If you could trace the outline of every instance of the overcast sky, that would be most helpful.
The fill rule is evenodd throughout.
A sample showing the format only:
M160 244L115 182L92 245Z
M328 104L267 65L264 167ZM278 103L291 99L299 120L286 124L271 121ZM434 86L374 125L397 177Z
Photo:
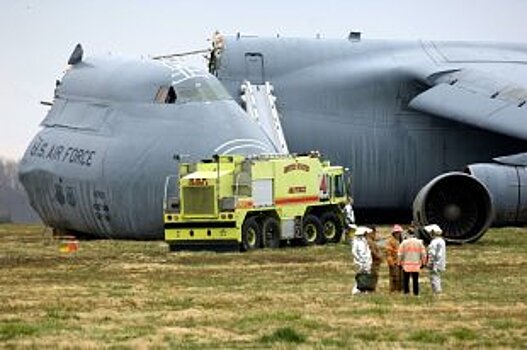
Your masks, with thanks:
M216 28L226 34L243 33L247 34L313 37L318 33L325 37L345 37L350 30L362 31L364 38L472 40L527 42L527 0L444 0L436 1L414 0L373 0L277 1L273 0L257 1L126 1L122 0L104 1L16 1L0 0L0 156L17 159L22 156L26 146L39 129L39 124L49 108L38 104L42 100L52 100L55 79L60 78L70 54L77 42L83 43L86 55L110 53L143 56L164 54L208 47L207 39Z

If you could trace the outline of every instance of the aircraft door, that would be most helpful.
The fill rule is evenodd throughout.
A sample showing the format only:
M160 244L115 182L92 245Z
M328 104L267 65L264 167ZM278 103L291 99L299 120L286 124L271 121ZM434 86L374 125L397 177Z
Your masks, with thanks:
M245 56L246 75L246 79L253 84L265 84L264 69L264 61L262 53L246 53Z

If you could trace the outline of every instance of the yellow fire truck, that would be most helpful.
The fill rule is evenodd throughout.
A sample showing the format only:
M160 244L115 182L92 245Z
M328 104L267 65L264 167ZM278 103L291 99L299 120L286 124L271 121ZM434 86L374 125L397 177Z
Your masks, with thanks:
M314 152L306 155L282 155L246 157L235 155L221 155L196 163L180 163L178 175L168 176L165 187L164 214L165 238L172 251L184 249L200 249L229 250L238 248L243 251L266 247L274 248L287 241L296 241L306 245L340 241L343 228L342 208L347 198L344 167L330 165L330 161L322 160L318 153Z

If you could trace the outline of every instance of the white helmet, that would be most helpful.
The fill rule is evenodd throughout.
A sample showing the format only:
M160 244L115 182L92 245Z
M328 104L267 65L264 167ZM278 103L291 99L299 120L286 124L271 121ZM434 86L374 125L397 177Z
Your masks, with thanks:
M430 234L433 235L438 235L438 236L442 235L443 232L439 226L435 224L431 224L424 227L425 231Z
M368 233L373 231L369 228L364 226L358 226L355 232L355 236L363 236Z

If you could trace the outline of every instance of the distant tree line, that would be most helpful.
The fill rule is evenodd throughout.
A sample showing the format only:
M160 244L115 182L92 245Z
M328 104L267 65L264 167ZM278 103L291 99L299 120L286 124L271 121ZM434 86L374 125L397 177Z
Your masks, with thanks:
M38 217L30 206L26 193L18 178L18 174L19 162L0 157L0 223L4 222L33 222L38 221Z
M0 158L0 188L8 187L14 189L22 189L21 185L18 179L18 162L11 160Z

